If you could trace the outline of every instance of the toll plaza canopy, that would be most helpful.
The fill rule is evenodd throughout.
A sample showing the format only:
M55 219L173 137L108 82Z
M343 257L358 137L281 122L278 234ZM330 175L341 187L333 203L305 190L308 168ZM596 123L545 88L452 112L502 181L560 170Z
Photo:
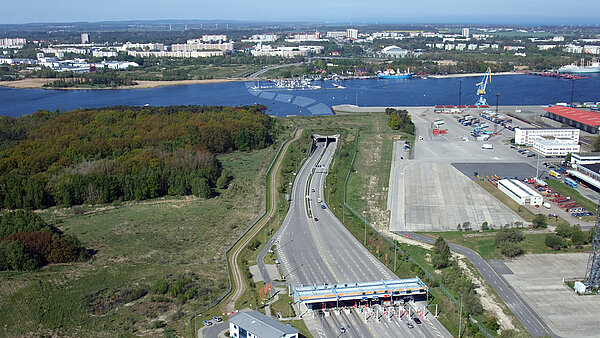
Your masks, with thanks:
M385 280L370 282L339 284L331 284L297 287L293 287L293 294L294 302L298 301L301 303L319 303L339 301L376 299L381 298L414 295L423 295L428 293L428 286L417 277L409 279L389 280Z

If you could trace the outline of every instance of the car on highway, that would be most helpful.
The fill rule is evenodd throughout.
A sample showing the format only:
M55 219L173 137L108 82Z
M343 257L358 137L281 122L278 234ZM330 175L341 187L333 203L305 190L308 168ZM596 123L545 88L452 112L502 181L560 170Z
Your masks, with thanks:
M208 320L204 320L203 323L205 326L211 326L213 323L212 322Z
M414 328L413 324L409 322L406 323L406 324L409 329L410 329Z
M322 209L326 209L326 206L322 204L321 207Z
M213 320L217 322L217 323L222 322L222 318L218 316L216 316L212 317Z
M316 217L314 217L314 221L318 221L318 218Z
M342 326L339 327L340 333L345 333L346 331L346 329Z
M417 324L421 324L421 322L419 318L413 318L413 321Z

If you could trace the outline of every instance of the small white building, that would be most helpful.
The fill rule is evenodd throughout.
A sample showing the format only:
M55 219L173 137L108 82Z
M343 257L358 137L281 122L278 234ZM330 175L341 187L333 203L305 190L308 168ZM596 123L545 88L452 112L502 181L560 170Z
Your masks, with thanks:
M534 150L544 156L565 156L569 153L576 153L580 151L580 145L569 138L563 138L544 137L533 140L533 150Z
M542 195L537 192L518 180L510 179L504 179L498 181L498 188L512 199L521 205L542 205L543 201Z
M234 315L229 318L229 333L230 337L237 338L297 338L300 330L284 324L257 311L249 311L247 312L240 312Z
M532 128L515 128L515 143L521 145L527 145L532 146L534 140L539 138L548 136L558 138L567 138L572 139L574 143L579 143L580 130L573 128L552 128L548 129Z
M579 154L572 154L571 159L571 163L574 164L584 165L585 164L595 164L600 163L600 153L583 153Z

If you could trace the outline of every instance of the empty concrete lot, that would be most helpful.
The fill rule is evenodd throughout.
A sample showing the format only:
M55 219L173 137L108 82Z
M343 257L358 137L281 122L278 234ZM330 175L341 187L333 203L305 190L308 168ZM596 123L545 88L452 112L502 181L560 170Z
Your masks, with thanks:
M429 114L413 110L411 114L419 132L423 139L417 140L414 146L414 158L408 160L408 153L403 150L402 144L396 144L394 148L394 156L390 178L389 202L388 207L391 212L390 231L443 231L456 230L458 223L470 222L474 229L478 229L484 221L496 225L503 225L518 221L523 222L521 218L452 165L456 162L465 163L474 162L480 165L484 163L504 164L511 162L523 161L522 157L515 151L506 146L504 142L511 135L506 133L500 137L496 137L485 142L494 144L494 149L482 149L482 143L470 137L468 141L463 141L463 136L469 134L470 128L458 124L454 117ZM444 128L448 129L448 134L437 136L431 134L431 122L439 117L445 120Z
M600 337L600 321L598 317L600 310L600 295L582 296L578 295L562 282L563 277L568 278L584 277L588 258L588 253L570 253L568 254L550 254L528 255L519 259L505 262L507 269L502 269L502 276L548 325L557 334L564 337Z

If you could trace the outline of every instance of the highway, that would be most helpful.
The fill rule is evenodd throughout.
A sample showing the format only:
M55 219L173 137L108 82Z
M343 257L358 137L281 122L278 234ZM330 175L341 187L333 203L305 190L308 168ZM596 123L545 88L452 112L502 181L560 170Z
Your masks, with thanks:
M344 283L374 281L398 278L366 250L331 212L327 205L324 210L318 200L324 196L323 190L328 169L336 149L336 142L328 144L318 142L314 151L297 174L291 195L292 199L289 211L281 227L274 237L279 259L288 284L295 286L330 283ZM384 318L379 321L370 317L366 322L355 308L347 313L342 311L337 315L324 316L317 314L314 318L305 313L304 320L315 337L336 337L340 335L339 327L343 326L347 330L344 336L351 337L395 337L399 336L416 337L442 337L451 335L430 314L421 325L414 324L414 329L407 328L405 317L389 319ZM311 197L307 203L306 194Z
M449 243L450 249L463 255L469 259L486 280L509 307L533 337L539 337L543 336L558 337L544 322L534 310L523 300L493 268L490 264L481 257L478 253L471 249L455 244ZM397 232L405 237L409 235L409 238L430 244L434 243L435 239L430 237L421 235L411 232Z

